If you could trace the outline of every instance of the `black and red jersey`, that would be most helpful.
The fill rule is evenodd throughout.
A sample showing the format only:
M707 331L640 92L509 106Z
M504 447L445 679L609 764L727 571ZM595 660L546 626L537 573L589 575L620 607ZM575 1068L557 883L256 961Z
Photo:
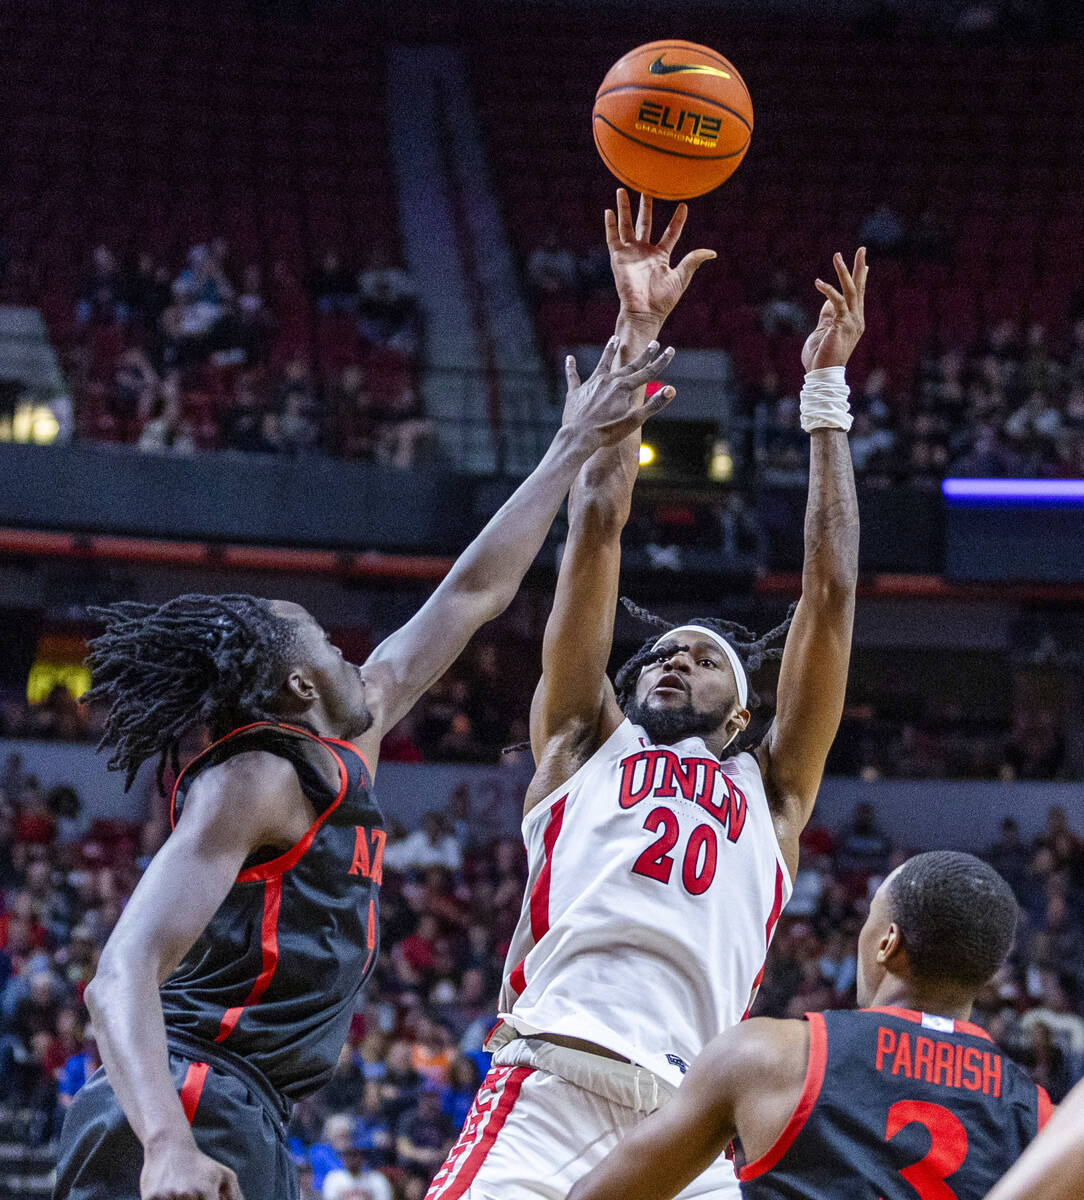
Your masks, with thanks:
M768 1153L738 1169L745 1200L981 1200L1023 1151L1050 1114L1050 1099L977 1025L897 1008L809 1013L810 1051L803 1090L789 1123Z
M174 789L171 812L173 826L182 820L186 794L199 773L239 753L262 750L289 760L317 816L301 840L285 853L273 849L252 855L203 933L160 989L168 1039L197 1050L201 1047L238 1057L261 1074L280 1095L294 1099L316 1090L330 1076L348 1031L356 996L377 959L379 921L378 900L385 836L381 814L373 798L368 767L351 743L316 736L297 727L261 722L238 729L197 757L181 774ZM241 806L246 798L240 794L230 799Z

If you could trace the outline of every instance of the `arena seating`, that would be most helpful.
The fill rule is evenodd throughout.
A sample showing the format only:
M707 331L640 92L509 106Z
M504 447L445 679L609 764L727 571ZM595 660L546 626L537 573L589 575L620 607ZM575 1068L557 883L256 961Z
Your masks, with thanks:
M1084 168L1084 145L1078 135L1084 113L1084 67L1077 46L976 46L963 56L957 43L906 38L873 43L719 28L717 11L667 32L711 44L734 60L750 87L756 123L749 154L737 174L718 191L693 203L685 244L714 246L722 257L675 315L669 335L678 344L728 347L748 379L773 365L791 382L799 370L796 338L763 334L753 312L774 267L784 265L811 307L817 299L809 286L814 276L830 277L830 252L855 247L865 218L886 201L908 222L927 212L946 230L952 252L931 262L902 262L871 254L876 291L856 365L883 364L897 382L906 382L922 345L936 337L970 340L982 321L1006 318L1063 329L1071 290L1081 282L1084 258L1077 183ZM474 84L515 236L524 259L549 229L556 229L565 245L580 252L602 239L601 211L615 185L595 153L590 131L591 92L612 62L634 44L659 37L658 21L595 22L538 14L534 23L517 9L514 21L495 17L479 27L472 43ZM540 334L550 346L604 339L612 326L612 305L557 298L541 303Z

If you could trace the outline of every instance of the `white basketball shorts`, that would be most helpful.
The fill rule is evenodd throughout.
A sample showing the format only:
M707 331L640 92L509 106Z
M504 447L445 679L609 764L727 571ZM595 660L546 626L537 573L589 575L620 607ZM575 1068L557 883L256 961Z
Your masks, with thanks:
M522 1037L501 1048L474 1101L460 1135L430 1187L425 1200L565 1200L574 1183L598 1164L625 1134L668 1098L672 1090L644 1068ZM740 1200L740 1189L731 1163L722 1157L678 1196L678 1200Z

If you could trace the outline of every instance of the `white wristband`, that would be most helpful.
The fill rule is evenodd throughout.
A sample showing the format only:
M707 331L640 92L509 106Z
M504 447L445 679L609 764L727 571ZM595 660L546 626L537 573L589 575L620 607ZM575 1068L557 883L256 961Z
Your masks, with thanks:
M817 429L837 429L848 433L853 422L848 401L850 390L845 380L845 370L843 366L831 366L810 371L806 374L800 396L800 420L803 431L809 433Z

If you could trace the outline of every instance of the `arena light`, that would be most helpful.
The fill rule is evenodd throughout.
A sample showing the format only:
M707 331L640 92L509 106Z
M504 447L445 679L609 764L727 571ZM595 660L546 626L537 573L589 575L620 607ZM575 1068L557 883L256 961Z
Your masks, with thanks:
M639 450L639 462L641 466L645 466L651 464L654 460L656 456L655 451L652 446L646 443L642 443Z
M942 481L943 497L951 505L1025 505L1059 507L1073 507L1084 506L1084 479L1054 480L1050 479L948 478Z

